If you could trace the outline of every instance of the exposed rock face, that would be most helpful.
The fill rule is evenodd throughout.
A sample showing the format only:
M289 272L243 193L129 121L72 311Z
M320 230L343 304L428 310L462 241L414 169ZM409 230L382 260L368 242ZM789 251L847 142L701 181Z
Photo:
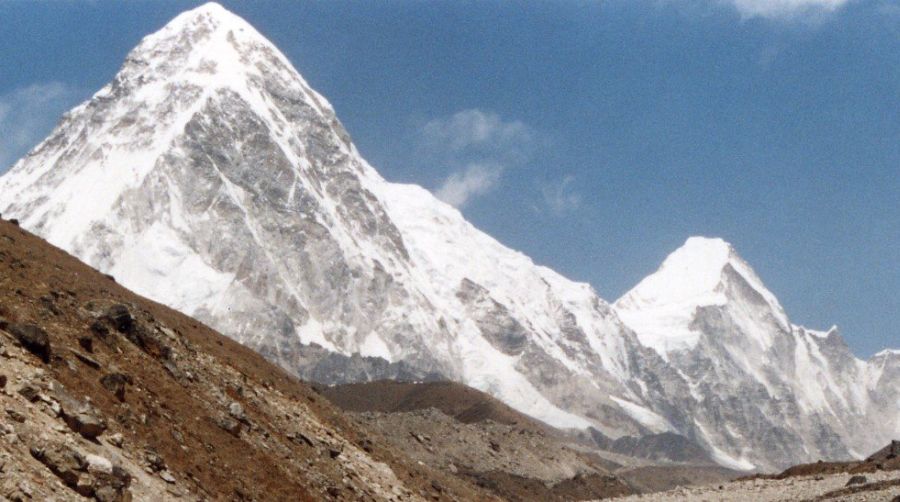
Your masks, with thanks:
M880 461L900 459L900 440L892 440L891 443L868 457L866 461ZM895 462L900 466L900 460Z
M739 365L738 351L756 356L755 347L742 341L750 323L773 331L773 364L789 366L792 327L778 316L734 317L741 312L710 306L683 327L690 333L709 333L690 358L648 341L639 325L630 329L619 320L619 314L587 285L571 282L479 232L456 211L419 187L387 183L361 158L326 100L310 88L282 54L247 23L212 3L181 15L135 47L112 83L67 114L52 135L0 179L0 210L138 292L201 319L296 374L328 382L389 378L431 379L441 376L474 386L535 417L560 427L594 427L611 437L673 431L705 447L730 466L775 466L813 457L846 455L863 440L849 432L854 411L896 424L896 398L883 408L867 405L883 395L896 396L897 359L886 358L882 376L873 380L845 349L821 347L822 356L848 379L842 396L856 395L860 379L869 378L872 395L852 399L834 415L802 405L796 393L775 392L790 375L779 373L762 381ZM128 313L107 304L99 314L96 332L120 333L161 362L180 381L191 380L167 351L168 335L133 328ZM736 279L727 283L741 306L772 303ZM101 187L85 196L84 187Z
M428 371L426 367L418 366L402 360L391 362L381 357L365 356L355 353L350 356L331 351L314 343L309 345L297 344L296 351L292 355L294 362L291 369L304 379L325 384L340 384L381 380L418 381L437 381L447 379L442 375L434 371ZM265 357L270 357L271 353L265 348L260 351Z

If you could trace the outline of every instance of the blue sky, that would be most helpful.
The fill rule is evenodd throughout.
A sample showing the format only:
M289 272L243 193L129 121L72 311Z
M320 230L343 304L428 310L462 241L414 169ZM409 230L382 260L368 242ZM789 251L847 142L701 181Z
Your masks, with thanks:
M611 302L648 274L690 235L721 236L733 244L782 302L794 322L821 329L837 323L851 347L862 357L900 344L900 2L884 0L609 0L586 2L223 2L277 44L315 88L330 99L364 156L388 179L422 184L457 206L481 229L572 278L589 282ZM50 130L59 114L89 96L112 78L130 48L194 2L33 2L1 0L0 19L0 172Z

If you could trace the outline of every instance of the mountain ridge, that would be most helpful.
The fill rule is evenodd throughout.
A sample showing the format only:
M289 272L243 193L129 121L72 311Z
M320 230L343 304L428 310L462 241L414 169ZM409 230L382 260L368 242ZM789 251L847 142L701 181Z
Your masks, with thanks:
M817 362L799 365L813 372L832 372L828 362L835 360L852 383L871 377L839 343L827 344L790 323L777 301L739 256L723 265L721 294L736 302L690 302L668 326L698 342L671 350L652 345L653 333L622 318L625 302L609 305L588 284L572 282L476 229L456 210L418 186L388 183L361 157L326 99L311 89L283 55L248 24L219 6L209 4L181 15L133 49L113 82L67 114L51 136L0 178L0 209L21 219L22 224L143 294L201 319L302 377L314 369L338 382L349 371L367 378L379 378L369 363L404 364L385 371L440 375L485 391L521 411L559 427L595 427L610 438L674 430L709 449L722 464L740 468L783 466L811 456L846 456L860 441L850 429L852 411L872 402L857 386L828 385L833 396L812 401L847 413L840 420L789 404L817 390L790 384L797 362L775 356L787 352ZM747 392L757 403L786 402L784 410L763 414L742 411L731 392ZM887 396L896 375L891 366L864 390ZM342 356L323 366L307 363L313 344ZM746 363L741 354L768 357L779 371ZM726 242L686 241L721 251Z

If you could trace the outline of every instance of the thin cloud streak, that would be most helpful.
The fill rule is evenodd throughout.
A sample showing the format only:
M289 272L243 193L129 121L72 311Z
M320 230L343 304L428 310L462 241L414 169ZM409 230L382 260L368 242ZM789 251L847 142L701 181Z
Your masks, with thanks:
M486 195L498 186L505 171L525 163L530 157L536 134L530 127L519 121L506 121L495 113L474 109L467 109L450 116L429 121L422 129L419 150L435 162L446 165L450 172L434 191L438 198L458 208L463 207L477 197Z
M745 18L751 18L756 17L772 19L787 19L802 18L810 16L818 16L836 11L852 0L719 0L733 6Z
M451 173L436 191L435 195L443 201L456 207L463 207L474 197L486 194L493 190L499 181L504 167L497 164L471 164L462 171Z

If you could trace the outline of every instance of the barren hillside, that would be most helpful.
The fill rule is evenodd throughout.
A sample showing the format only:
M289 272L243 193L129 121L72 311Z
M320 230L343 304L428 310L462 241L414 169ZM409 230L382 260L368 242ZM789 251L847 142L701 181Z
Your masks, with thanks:
M393 448L375 441L316 392L250 350L183 315L134 294L69 255L4 220L0 226L0 401L3 417L0 428L0 495L11 500L82 500L83 496L105 501L181 499L186 500L475 500L492 498L487 493L459 479L408 461Z

